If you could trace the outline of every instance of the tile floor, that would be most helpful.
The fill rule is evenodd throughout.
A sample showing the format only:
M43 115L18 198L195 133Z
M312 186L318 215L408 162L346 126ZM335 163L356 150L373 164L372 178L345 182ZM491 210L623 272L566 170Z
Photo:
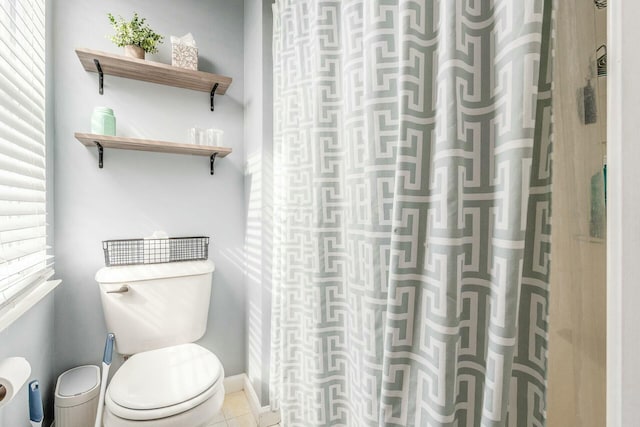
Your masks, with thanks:
M257 427L257 423L251 412L249 403L243 390L239 392L230 393L225 396L225 400L223 404L222 412L217 415L207 427ZM278 427L279 425L273 427Z

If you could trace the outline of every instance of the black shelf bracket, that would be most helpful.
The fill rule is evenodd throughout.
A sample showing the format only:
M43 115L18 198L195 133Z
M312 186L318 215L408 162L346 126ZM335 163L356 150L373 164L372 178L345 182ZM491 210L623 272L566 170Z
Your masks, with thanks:
M99 76L99 91L100 95L103 95L104 91L104 74L101 67L100 63L98 59L94 59L94 63L98 72Z
M214 111L214 99L215 93L219 85L219 83L215 83L210 93L210 99L211 111Z
M98 141L94 141L98 149L98 165L101 170L103 167L103 157L104 151L103 147Z
M213 175L214 175L214 164L216 157L218 153L216 152L210 156L210 174Z

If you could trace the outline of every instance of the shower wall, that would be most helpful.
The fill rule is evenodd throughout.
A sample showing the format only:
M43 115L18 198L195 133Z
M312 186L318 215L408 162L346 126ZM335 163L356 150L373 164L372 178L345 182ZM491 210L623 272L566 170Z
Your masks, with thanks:
M606 50L600 46L606 43L606 8L598 9L593 0L561 0L556 2L556 32L554 110L555 115L552 259L550 310L549 376L548 380L547 415L549 427L579 426L584 427L600 427L605 425L606 391L606 267L605 204L603 166L606 149L606 76L598 76L597 60Z

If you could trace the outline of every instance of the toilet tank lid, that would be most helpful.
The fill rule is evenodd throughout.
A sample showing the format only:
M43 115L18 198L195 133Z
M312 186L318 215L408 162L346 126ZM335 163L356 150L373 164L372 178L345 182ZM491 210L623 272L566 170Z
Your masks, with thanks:
M140 265L105 267L101 268L95 275L95 280L99 283L117 283L132 282L165 278L192 276L212 273L215 269L214 261L208 260L203 261L191 261Z

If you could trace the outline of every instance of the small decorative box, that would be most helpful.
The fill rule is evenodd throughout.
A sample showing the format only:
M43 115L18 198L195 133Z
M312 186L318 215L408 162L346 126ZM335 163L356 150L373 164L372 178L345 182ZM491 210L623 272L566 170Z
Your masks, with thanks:
M177 67L193 70L198 70L198 48L190 46L183 44L172 44L172 66Z

